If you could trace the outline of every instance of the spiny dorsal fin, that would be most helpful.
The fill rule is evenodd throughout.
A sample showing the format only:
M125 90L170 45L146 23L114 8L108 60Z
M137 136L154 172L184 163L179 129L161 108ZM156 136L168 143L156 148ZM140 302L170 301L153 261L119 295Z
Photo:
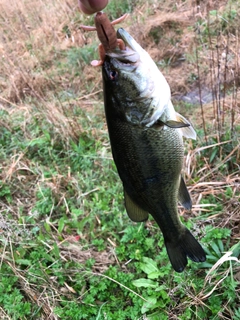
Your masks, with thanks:
M128 195L126 191L124 189L125 204L127 213L130 219L135 222L139 222L146 221L148 218L148 212L147 212L143 210L135 203L132 200Z
M185 209L190 210L192 207L192 202L190 196L190 195L184 181L182 176L181 175L180 182L179 190L178 194L178 198L180 202L183 206Z

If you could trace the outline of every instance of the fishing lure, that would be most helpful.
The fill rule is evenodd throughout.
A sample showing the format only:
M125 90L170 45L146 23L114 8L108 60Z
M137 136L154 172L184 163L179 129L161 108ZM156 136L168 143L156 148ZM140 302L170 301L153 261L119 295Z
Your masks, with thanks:
M125 14L119 18L111 22L107 16L106 13L102 12L97 12L94 19L95 27L82 25L80 27L85 30L88 31L97 31L97 34L100 41L101 42L98 49L99 51L100 60L93 60L91 63L92 66L100 66L103 64L105 57L106 53L112 51L118 47L121 49L119 50L125 50L125 45L122 39L118 39L114 27L112 26L121 23L128 15L129 14Z

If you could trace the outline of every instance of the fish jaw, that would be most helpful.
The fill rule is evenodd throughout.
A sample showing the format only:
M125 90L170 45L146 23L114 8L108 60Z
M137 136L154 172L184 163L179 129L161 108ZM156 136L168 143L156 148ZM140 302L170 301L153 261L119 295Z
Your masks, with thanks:
M134 107L132 103L131 106L128 110L124 110L127 120L133 122L138 125L149 127L157 121L164 113L168 107L171 95L169 86L166 80L154 62L146 51L133 39L129 33L122 28L117 30L117 38L122 40L124 42L126 49L124 50L116 49L106 53L105 62L105 67L110 61L110 67L118 74L125 86L127 82L129 88L125 94L122 97L119 92L114 94L119 96L119 100L129 100L139 102L148 99L148 106L144 109L141 104ZM115 80L118 81L118 76ZM123 87L120 83L119 86Z

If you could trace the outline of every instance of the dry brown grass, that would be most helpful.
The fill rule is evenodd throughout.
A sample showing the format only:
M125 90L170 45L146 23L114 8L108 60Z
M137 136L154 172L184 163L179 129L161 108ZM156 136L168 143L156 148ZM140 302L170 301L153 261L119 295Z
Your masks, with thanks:
M209 15L210 10L217 10L220 17L226 10L231 10L232 8L226 5L227 1L207 1L195 2L190 0L181 2L176 6L176 12L173 11L171 2L158 5L156 1L151 8L148 3L136 9L134 21L126 21L125 26L142 46L149 52L155 61L159 61L163 71L170 85L173 96L178 97L192 91L192 96L201 94L203 102L210 91L205 88L212 88L212 111L209 115L215 122L215 129L221 130L225 120L225 113L231 113L231 127L239 122L239 51L238 28L226 27L226 32L221 32L217 35L210 36L206 44L202 45L196 60L196 46L201 45L205 30L209 26L217 29L222 21ZM85 89L87 84L95 84L90 93L98 92L101 88L99 70L85 66L78 66L84 77L75 77L70 74L70 70L62 76L56 73L54 65L56 58L60 62L65 59L60 53L70 47L81 47L95 39L97 35L83 33L79 28L79 23L85 19L78 11L77 3L73 1L67 2L58 1L44 2L24 1L20 3L13 0L9 2L1 0L2 9L0 15L0 24L2 32L0 47L0 52L3 58L0 68L1 75L0 86L1 92L0 99L4 105L7 102L21 104L26 103L26 97L32 97L46 104L46 110L40 110L48 115L55 126L59 126L62 133L66 130L66 136L72 131L71 124L67 125L66 112L55 100L51 103L46 102L53 99L48 94L69 88L83 97L89 94ZM209 121L207 106L204 111L201 115L201 126L206 116ZM152 15L146 20L146 11L151 9ZM232 90L231 99L226 97L228 90ZM197 77L198 81L193 81L191 77ZM233 10L239 10L237 3ZM199 120L197 107L195 114ZM221 87L221 98L219 91Z
M73 19L84 19L80 13L77 17L78 8L76 1L70 1L66 2L62 1L14 1L16 0L7 1L1 0L0 5L1 5L0 22L1 32L0 53L2 57L2 63L0 67L2 78L0 83L2 95L1 96L11 102L22 102L23 98L29 95L32 95L38 98L44 97L48 90L53 90L62 80L56 78L52 79L51 74L53 63L57 56L58 52L72 46L82 46L84 43L84 37L82 33L78 28L77 22ZM66 25L69 31L70 37L62 31Z
M24 115L23 127L27 128L28 119L34 114L40 120L44 118L56 128L60 135L67 140L70 136L74 139L78 139L82 129L76 116L73 117L74 109L82 109L88 111L100 112L95 108L96 102L92 100L97 97L101 89L99 71L87 65L79 65L78 71L82 76L74 76L70 66L59 73L56 67L56 61L64 65L66 61L65 51L73 47L78 48L84 46L91 37L83 33L79 26L86 18L79 12L77 1L64 1L56 0L50 2L46 1L9 1L1 0L0 25L1 34L0 41L0 53L2 60L0 67L0 108L12 114L18 113ZM60 101L58 94L65 90L74 92L78 98Z

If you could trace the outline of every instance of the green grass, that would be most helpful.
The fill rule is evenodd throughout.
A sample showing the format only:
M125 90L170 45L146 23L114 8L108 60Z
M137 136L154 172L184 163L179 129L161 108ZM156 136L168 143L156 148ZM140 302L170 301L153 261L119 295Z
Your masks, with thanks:
M1 171L2 179L0 192L3 224L0 236L2 247L0 301L1 308L12 319L39 319L50 309L60 319L140 319L145 315L150 319L168 319L171 314L176 314L179 319L236 319L239 312L239 299L237 278L239 247L233 244L230 228L211 225L211 216L224 213L224 206L233 196L233 190L230 186L216 196L210 194L201 199L201 204L213 204L209 213L187 221L187 225L200 237L207 254L207 262L200 264L190 262L184 274L178 274L173 271L169 262L161 233L152 219L148 224L135 224L128 219L123 204L122 187L112 160L106 131L102 125L103 121L100 115L94 118L86 113L81 115L83 130L77 141L72 139L61 139L56 129L44 121L38 123L34 117L26 132L20 129L22 118L9 116L6 112L1 115L7 124L11 124L11 131L7 127L1 127L1 156L3 160ZM203 159L210 158L209 165L214 167L220 157L218 153L213 157L207 148L200 156L197 170L204 166ZM229 166L222 166L219 175L215 174L216 181L225 174L230 174ZM234 251L225 260L218 265L225 252ZM97 128L98 133L97 139L91 128ZM16 161L21 153L21 158Z

